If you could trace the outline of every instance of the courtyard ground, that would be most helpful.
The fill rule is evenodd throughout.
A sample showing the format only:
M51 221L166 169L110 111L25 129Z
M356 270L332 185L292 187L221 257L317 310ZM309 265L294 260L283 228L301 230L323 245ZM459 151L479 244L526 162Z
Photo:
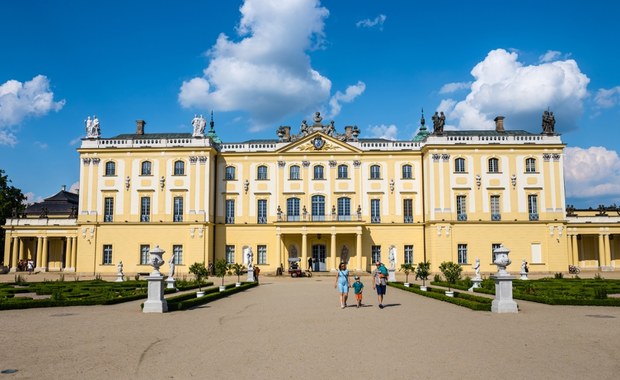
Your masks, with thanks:
M211 378L264 379L339 379L348 377L395 379L499 378L508 379L616 379L620 370L620 308L554 306L518 301L520 312L516 314L497 314L475 311L388 287L384 309L379 309L368 277L363 277L365 288L364 307L340 309L333 277L292 278L263 276L261 286L191 310L164 314L143 314L140 310L140 301L108 306L73 307L1 311L2 349L0 356L0 370L17 369L16 373L0 375L0 379L84 379L162 379ZM51 273L31 276L30 281L52 279ZM14 275L0 275L0 281L11 281ZM614 275L601 274L607 278L618 278Z

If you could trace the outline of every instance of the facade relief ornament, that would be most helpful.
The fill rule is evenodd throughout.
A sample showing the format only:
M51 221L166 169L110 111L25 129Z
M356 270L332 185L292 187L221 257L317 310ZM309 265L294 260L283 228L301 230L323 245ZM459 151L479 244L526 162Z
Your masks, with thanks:
M286 162L282 160L279 160L277 161L278 167L285 167L286 163Z
M96 165L98 165L100 162L100 158L92 158L92 163Z
M198 158L195 156L190 156L189 158L190 164L194 164L196 163Z
M83 160L83 164L87 165L91 163L91 159L86 157L85 157L81 160Z
M207 162L208 158L205 156L200 156L198 157L199 159L200 164L205 164Z
M299 134L291 134L291 126L280 126L276 131L280 142L293 142L299 140L316 132L321 132L340 141L349 142L356 142L360 133L360 129L356 126L345 126L345 133L337 133L335 126L335 121L331 121L327 124L322 124L323 119L320 114L320 112L315 112L312 125L309 125L306 120L302 120Z

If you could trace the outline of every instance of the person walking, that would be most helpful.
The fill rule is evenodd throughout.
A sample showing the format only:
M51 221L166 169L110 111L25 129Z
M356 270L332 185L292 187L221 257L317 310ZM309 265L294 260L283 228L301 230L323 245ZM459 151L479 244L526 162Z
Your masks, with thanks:
M259 279L260 269L257 264L254 268L254 273L255 281L258 285L259 282Z
M349 287L349 272L346 268L346 263L340 263L334 285L334 288L337 288L340 294L340 300L341 308L345 308L347 306L347 302Z
M354 290L356 298L357 306L357 308L361 307L362 305L363 288L364 286L362 282L360 281L360 277L355 275L354 279L355 281L351 286Z
M380 309L384 309L383 301L387 286L387 269L381 262L377 261L376 264L376 269L372 272L373 280L373 289L376 289Z

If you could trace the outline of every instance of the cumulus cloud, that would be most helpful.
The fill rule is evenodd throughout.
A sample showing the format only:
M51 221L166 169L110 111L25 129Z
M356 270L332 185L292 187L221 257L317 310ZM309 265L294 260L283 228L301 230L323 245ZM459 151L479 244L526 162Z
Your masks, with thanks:
M356 24L357 27L370 28L378 27L381 31L383 29L383 25L387 19L386 15L382 14L379 14L378 16L371 20L372 19L366 19L358 21Z
M603 147L590 147L585 149L578 147L569 147L565 149L565 156L564 169L566 185L566 193L567 197L580 198L596 198L601 197L610 198L617 198L620 193L620 159L616 151L608 150Z
M395 140L398 132L398 128L393 124L387 125L381 124L383 125L369 126L369 134L371 137L387 139L388 140Z
M493 129L493 120L498 114L506 117L505 124L508 129L523 129L537 132L541 130L541 114L549 106L556 116L556 131L564 132L577 128L576 122L583 112L583 103L587 95L588 77L582 73L574 60L568 60L547 62L536 65L525 65L518 61L518 54L501 49L490 51L486 58L472 69L471 73L475 80L470 85L468 93L464 100L446 99L442 100L442 105L452 105L452 107L443 109L449 121L459 129Z
M44 115L52 111L58 111L65 105L65 100L58 101L54 101L54 95L50 88L49 81L47 77L43 75L37 75L31 80L22 83L16 80L10 80L0 85L0 145L15 145L17 142L13 127L18 126L25 118Z
M70 186L70 187L68 191L75 194L79 193L79 181L74 183Z
M468 89L471 85L472 82L452 82L454 83L450 83L443 85L439 92L440 94L444 94L451 93L464 89Z
M39 203L44 201L44 198L40 196L36 195L32 192L26 192L27 193L24 193L25 198L26 198L22 203L26 205L35 203Z
M237 31L241 38L238 42L232 41L226 34L221 34L212 48L207 52L210 62L202 75L183 82L177 99L183 107L197 107L222 111L243 111L248 113L256 131L290 114L315 110L330 97L331 81L312 68L307 51L321 46L324 35L324 21L330 12L319 4L319 0L296 0L276 1L246 0L240 9L241 19Z
M598 90L595 96L595 101L596 105L600 108L609 108L620 105L620 85L610 89L606 89L602 88Z
M560 58L561 56L561 52L552 50L549 50L544 54L539 57L539 61L542 63L551 62Z
M358 83L354 85L348 86L344 93L337 91L335 95L333 95L329 102L331 109L328 118L332 118L336 116L340 113L341 107L341 103L349 103L364 92L366 87L364 82L358 81Z

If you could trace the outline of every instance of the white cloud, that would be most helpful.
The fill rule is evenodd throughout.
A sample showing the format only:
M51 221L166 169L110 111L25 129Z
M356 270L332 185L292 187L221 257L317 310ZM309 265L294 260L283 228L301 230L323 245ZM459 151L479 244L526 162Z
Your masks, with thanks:
M23 204L28 204L39 203L44 201L44 198L40 196L35 195L33 192L26 192L28 193L24 193L24 195L26 198L23 202Z
M600 108L610 108L615 106L620 105L620 85L610 89L606 89L602 88L598 90L595 96L595 101L596 105Z
M274 1L246 0L240 9L242 16L237 30L241 39L237 42L230 40L228 36L221 34L214 45L207 53L210 63L201 76L183 82L178 99L182 107L195 107L225 111L244 111L248 113L255 130L261 129L267 125L275 122L290 114L315 110L328 99L331 88L331 81L312 68L307 51L320 46L324 36L324 20L330 12L321 6L318 0L296 0Z
M45 115L51 111L58 111L65 105L65 100L55 102L53 93L50 89L49 81L47 77L43 75L38 75L31 80L23 83L16 80L10 80L0 85L0 145L14 145L18 142L12 127L19 125L25 119L29 117Z
M330 114L326 117L331 118L336 116L340 113L341 107L341 103L349 103L364 92L366 87L364 82L358 81L358 83L354 85L348 86L344 93L338 91L332 97L329 102L331 109Z
M466 89L470 87L472 82L452 82L454 83L450 83L443 85L439 92L440 94L444 94L451 93L464 89Z
M536 65L525 65L518 61L518 54L501 49L490 51L486 58L472 69L471 73L475 80L471 83L470 90L464 100L444 99L442 105L454 104L452 108L441 109L457 128L466 129L491 129L494 125L493 120L498 114L506 117L505 124L507 129L523 129L537 132L541 130L541 114L548 106L554 113L557 121L556 130L562 133L576 128L576 122L582 113L583 102L587 95L588 77L582 73L574 60L555 61Z
M561 52L552 50L548 50L547 52L539 57L539 62L544 63L555 61L561 57Z
M389 140L395 140L398 132L398 128L393 124L387 125L381 124L383 125L371 126L369 128L369 136L376 138L381 138Z
M73 193L77 194L79 191L79 181L74 183L70 186L70 187L68 191L72 193Z
M32 143L40 149L46 149L48 148L48 144L43 142L37 141L35 141Z
M358 21L356 24L357 27L372 28L378 26L378 27L381 31L383 26L387 18L385 14L380 14L372 20L370 19L366 19Z
M566 185L566 197L583 198L606 197L617 198L620 193L620 159L616 151L608 150L603 147L590 147L586 149L578 147L567 147L565 151L564 169Z

